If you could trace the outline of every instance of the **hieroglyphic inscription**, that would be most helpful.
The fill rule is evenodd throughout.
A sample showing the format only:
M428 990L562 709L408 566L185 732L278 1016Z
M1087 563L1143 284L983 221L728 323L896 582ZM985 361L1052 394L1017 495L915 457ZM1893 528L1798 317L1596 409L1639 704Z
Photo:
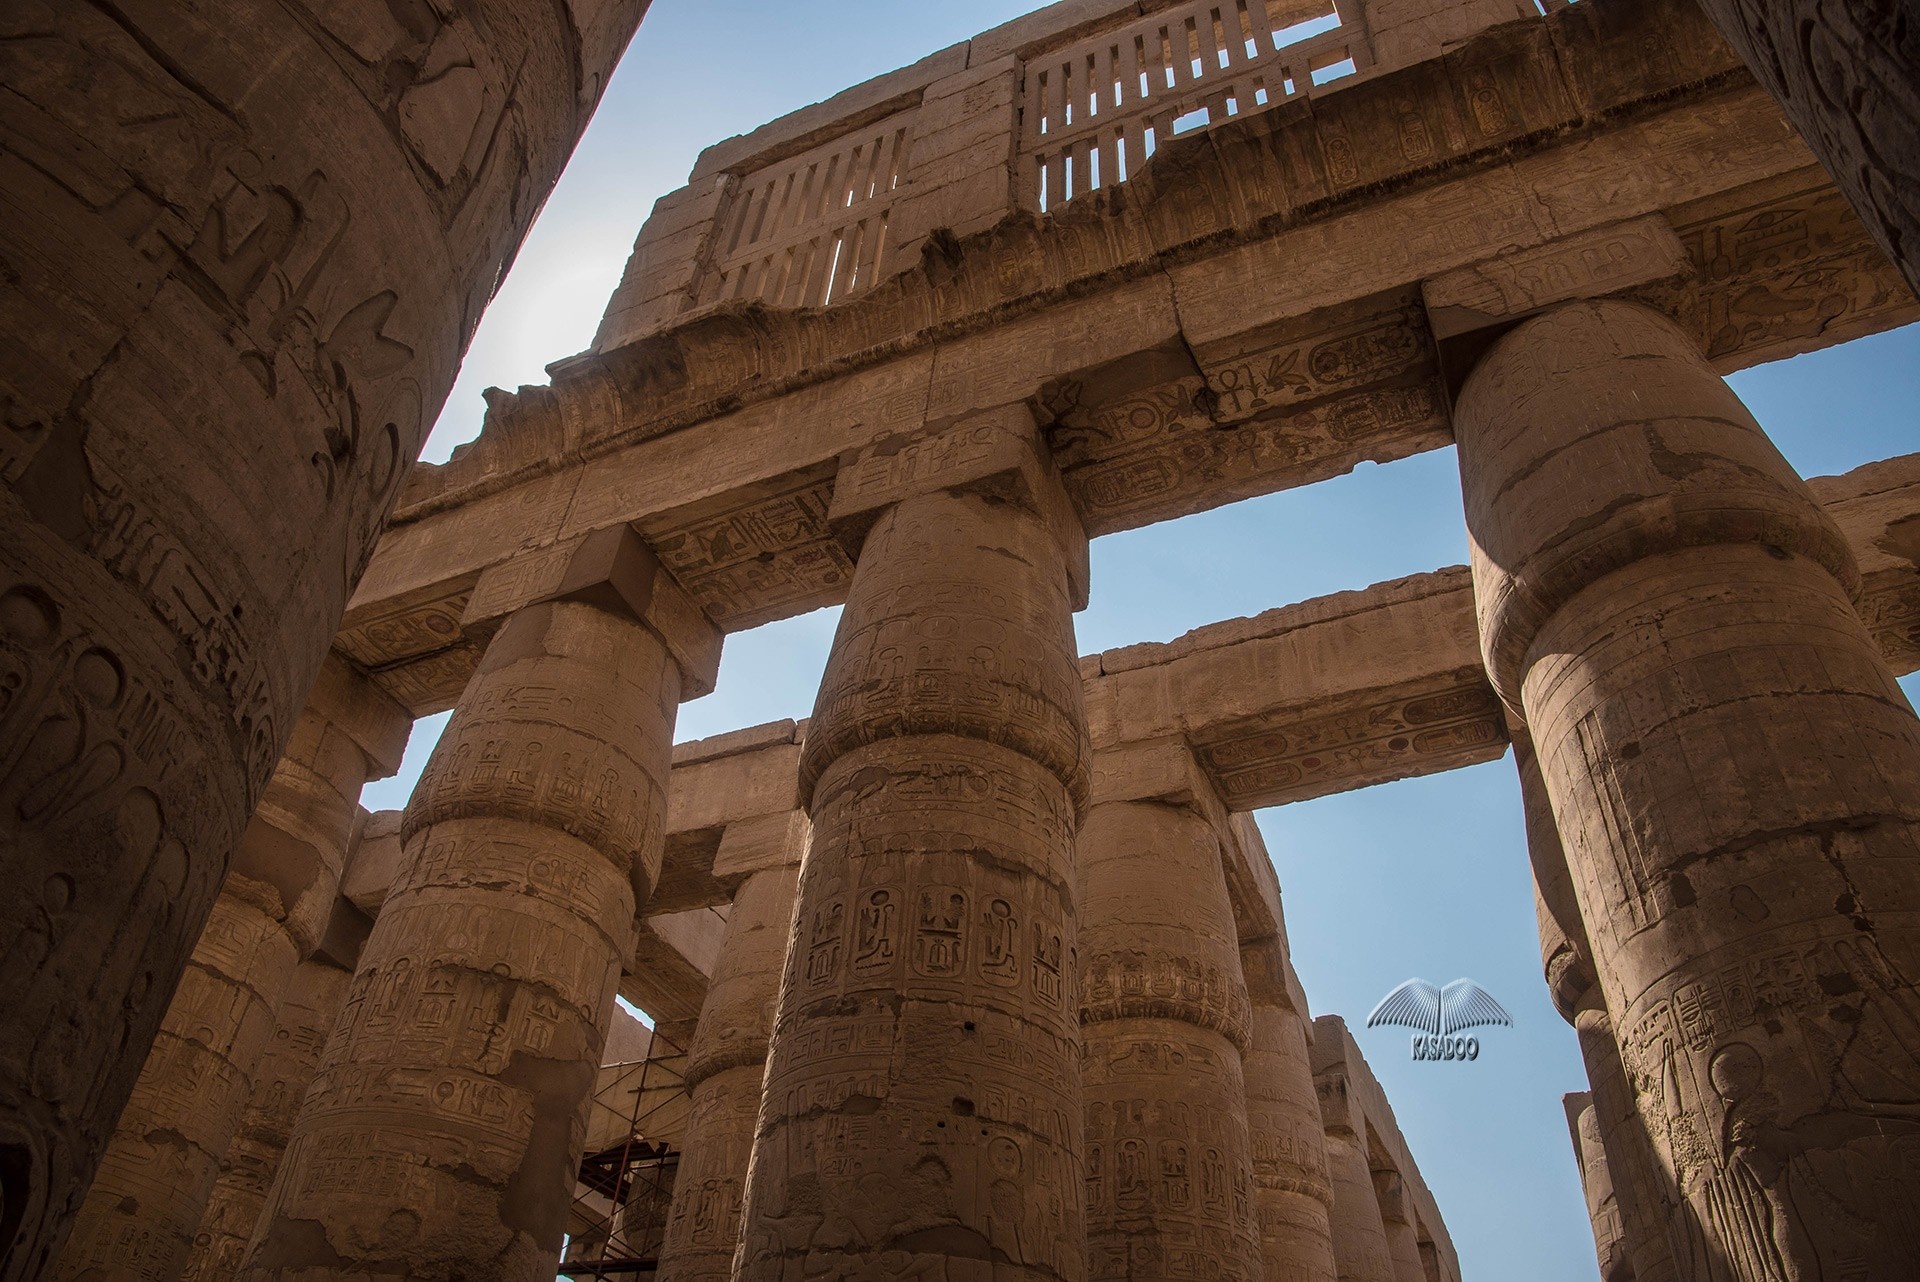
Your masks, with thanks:
M431 600L397 602L373 615L349 614L336 637L335 647L364 667L375 669L426 656L462 643L461 620L471 596L472 584L466 581L451 591L437 594Z
M1245 987L1239 975L1207 959L1153 948L1117 948L1088 955L1083 963L1083 1021L1136 1017L1169 1018L1220 1032L1237 1045L1245 1045L1248 1036L1250 1013Z
M1479 667L1451 672L1400 690L1370 691L1347 707L1329 710L1325 704L1267 714L1251 722L1218 728L1196 745L1198 755L1234 807L1266 806L1453 768L1496 757L1506 749L1506 731L1497 700Z
M1824 173L1810 169L1679 208L1668 213L1696 270L1693 280L1639 291L1635 295L1670 313L1699 338L1717 369L1735 369L1821 347L1920 318L1920 304Z
M1432 340L1415 293L1397 291L1265 326L1195 353L1199 363L1105 404L1075 404L1051 431L1066 482L1095 534L1125 528L1342 472L1361 459L1397 457L1445 443L1448 419Z
M1086 1110L1085 1182L1088 1213L1088 1277L1095 1282L1144 1276L1225 1280L1259 1278L1253 1181L1248 1159L1249 1142L1238 1054L1216 1037L1168 1035L1159 1022L1101 1022L1088 1028L1085 1058Z
M831 472L816 469L728 495L723 509L672 512L647 524L643 531L664 565L714 622L733 631L842 600L854 572L850 558L829 535L826 518L833 487Z
M815 790L814 827L771 1056L743 1250L744 1276L778 1276L781 1260L840 1261L845 1268L917 1224L957 1224L983 1236L998 1256L1046 1275L1075 1276L1080 1205L1077 1009L1066 867L1075 817L1063 784L1046 768L995 745L948 737L892 739L846 752L824 772Z

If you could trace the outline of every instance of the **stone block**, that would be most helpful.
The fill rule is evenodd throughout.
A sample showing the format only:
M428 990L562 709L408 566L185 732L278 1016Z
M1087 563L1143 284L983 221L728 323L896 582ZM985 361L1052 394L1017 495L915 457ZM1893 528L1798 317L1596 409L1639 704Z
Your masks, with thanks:
M341 894L370 917L376 915L404 869L406 859L400 832L403 813L397 809L370 813L363 825L341 879Z
M797 784L801 745L777 742L758 749L678 765L673 769L669 790L667 828L671 832L725 827L743 818L787 812L799 807Z
M1069 594L1076 610L1085 607L1089 584L1087 541L1083 527L1063 489L1027 406L1011 405L964 417L947 426L916 435L885 438L843 457L828 516L829 525L850 558L857 559L867 534L882 512L903 500L942 491L989 494L1018 504L1040 515L1059 542L1068 564Z
M696 740L683 741L673 747L672 762L676 768L773 746L799 742L798 723L789 719L766 723Z
M330 652L309 696L310 715L320 717L355 744L366 757L368 780L387 778L398 772L414 722L412 711L398 702L336 652Z
M1093 759L1091 804L1132 801L1157 802L1190 808L1205 817L1218 831L1228 823L1228 812L1185 741L1176 735L1150 740L1129 742L1102 749Z
M613 525L487 568L479 577L461 624L468 630L485 630L523 607L545 601L578 601L635 618L660 637L679 669L683 701L710 693L716 680L723 635L665 569L642 539L626 527Z
M1668 222L1657 214L1586 231L1560 240L1491 258L1424 281L1424 298L1434 338L1442 340L1521 318L1550 305L1574 299L1609 296L1637 286L1693 274L1694 264Z
M742 878L755 872L798 863L802 859L809 839L810 825L806 810L796 809L788 812L759 816L734 822L725 829L713 863L713 874L718 879L729 880Z

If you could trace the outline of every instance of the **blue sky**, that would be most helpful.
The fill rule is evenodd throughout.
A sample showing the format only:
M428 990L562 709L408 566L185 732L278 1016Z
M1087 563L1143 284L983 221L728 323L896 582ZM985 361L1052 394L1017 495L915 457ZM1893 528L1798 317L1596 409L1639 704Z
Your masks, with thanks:
M1517 784L1510 760L1266 811L1259 815L1285 894L1294 958L1316 1013L1339 1012L1357 1026L1380 997L1407 977L1478 979L1514 1012L1515 1028L1490 1030L1473 1065L1410 1062L1403 1031L1356 1031L1445 1215L1469 1282L1589 1281L1598 1274L1559 1097L1585 1085L1574 1036L1549 1006L1540 970ZM425 455L435 461L479 430L482 387L545 381L544 364L587 348L640 223L657 197L681 185L699 149L1038 7L1029 0L656 0L594 121L480 330ZM1172 636L1207 623L1467 560L1452 449L1094 542L1092 606L1075 621L1082 653ZM1806 475L1831 474L1920 447L1920 326L1746 372L1731 380L1789 459ZM681 709L681 740L809 712L838 611L824 611L728 638L718 691ZM445 718L420 723L401 774L366 790L370 809L401 806Z

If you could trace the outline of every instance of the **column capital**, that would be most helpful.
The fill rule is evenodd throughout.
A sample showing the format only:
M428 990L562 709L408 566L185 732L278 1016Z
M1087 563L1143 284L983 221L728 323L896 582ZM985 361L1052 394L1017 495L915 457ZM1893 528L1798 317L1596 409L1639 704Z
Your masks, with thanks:
M811 823L806 809L755 816L730 823L723 829L711 870L715 878L724 880L744 878L755 873L798 865L803 858L811 837Z
M1449 271L1422 281L1423 300L1451 395L1456 396L1481 355L1503 334L1527 318L1564 302L1607 297L1654 283L1692 277L1696 270L1667 217L1656 213L1586 230Z
M1015 404L961 417L914 432L892 435L842 455L828 516L829 528L850 557L857 561L869 531L887 508L910 499L939 493L978 494L1020 506L1040 516L1065 553L1070 600L1076 612L1087 605L1090 579L1088 537L1079 516L1064 489L1036 421L1027 405Z
M1145 802L1172 805L1192 810L1206 820L1218 833L1224 833L1230 824L1230 815L1219 793L1182 736L1167 736L1100 747L1093 755L1091 805L1125 802Z
M1582 590L1627 567L1664 553L1711 546L1760 548L1783 558L1798 553L1822 567L1850 597L1860 590L1859 570L1844 536L1686 332L1664 315L1640 304L1603 300L1564 303L1529 318L1497 340L1467 379L1454 414L1483 648L1492 684L1510 708L1517 708L1529 649L1545 624Z
M527 606L552 602L578 602L639 623L658 636L679 669L682 702L713 692L725 635L665 568L645 540L626 523L597 530L498 563L481 572L462 618L462 628L469 633L491 634L509 615Z
M1250 999L1255 1007L1274 1006L1287 1010L1302 1020L1309 1019L1309 1009L1301 982L1291 964L1287 942L1283 933L1276 933L1265 938L1242 943L1240 950L1243 971L1248 987Z
M301 716L301 722L320 721L330 725L352 740L366 758L368 780L384 779L398 773L414 721L413 713L377 686L351 661L333 649L326 657ZM289 753L300 743L305 726L297 725Z

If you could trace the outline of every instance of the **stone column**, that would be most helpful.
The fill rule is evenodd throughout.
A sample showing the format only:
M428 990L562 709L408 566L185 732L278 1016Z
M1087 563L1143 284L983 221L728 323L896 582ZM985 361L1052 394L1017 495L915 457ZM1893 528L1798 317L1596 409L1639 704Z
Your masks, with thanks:
M1668 1232L1676 1200L1671 1179L1661 1170L1635 1105L1596 976L1573 885L1530 738L1520 729L1513 736L1534 884L1544 970L1555 1007L1576 1030L1589 1081L1591 1114L1620 1222L1617 1241L1636 1282L1678 1282Z
M858 564L804 748L800 786L814 825L774 1035L743 1221L742 1282L824 1272L838 1276L1075 1279L1085 1275L1072 857L1077 815L1087 794L1088 744L1070 612L1084 600L1086 542L1024 408L972 418L918 441L888 440L844 464L830 514Z
M1251 1001L1249 1045L1243 1062L1264 1282L1331 1282L1336 1276L1331 1220L1333 1193L1328 1167L1325 1134L1316 1097L1308 1047L1308 1028L1296 985L1291 982L1284 940L1277 937L1240 948Z
M304 704L359 572L455 375L472 329L589 117L646 0L479 1L461 6L261 2L113 5L17 0L0 17L0 132L8 138L10 215L0 225L8 285L0 302L0 654L0 822L9 890L0 903L0 1140L0 1280L44 1279L131 1091L251 816Z
M769 1043L791 929L799 871L797 863L753 872L734 895L725 937L693 1037L684 1080L691 1097L657 1277L663 1282L728 1282L739 1237L739 1219L753 1146Z
M1621 1211L1612 1180L1600 1122L1588 1092L1567 1094L1563 1100L1595 1242L1597 1259L1602 1282L1637 1282Z
M1455 414L1484 650L1496 690L1525 716L1560 832L1597 974L1643 1122L1682 1199L1677 1256L1682 1275L1722 1260L1737 1279L1841 1273L1891 1277L1920 1273L1920 1186L1909 1177L1920 1131L1920 726L1848 599L1858 579L1844 541L1739 402L1672 322L1634 304L1572 303L1524 322L1499 340L1468 379Z
M333 907L364 783L396 772L411 728L412 715L331 656L251 824L100 1167L52 1277L68 1282L171 1282L178 1278L276 1027L276 1012L300 962L319 945Z
M255 1087L227 1153L197 1230L184 1272L177 1275L185 1282L228 1282L235 1274L253 1232L327 1038L343 1006L352 973L317 956L300 965L276 1013L276 1027L257 1074Z
M1387 1252L1391 1265L1393 1282L1426 1282L1412 1210L1408 1203L1404 1179L1397 1170L1376 1167L1371 1173L1375 1196L1381 1214Z
M1338 1282L1397 1282L1389 1249L1385 1225L1373 1183L1363 1119L1343 1117L1336 1113L1328 1122L1325 1138L1334 1197L1331 1220Z
M719 638L635 536L623 527L588 536L561 559L509 571L508 584L558 583L514 609L489 644L410 801L402 826L405 863L362 951L348 999L300 1114L241 1278L313 1281L388 1273L489 1282L551 1278L560 1254L590 1103L622 964L633 946L635 907L649 896L662 859L664 794L676 707L687 690L710 685ZM484 578L474 600L495 595Z
M1191 809L1158 801L1096 803L1080 837L1083 1071L1086 1106L1087 1251L1089 1280L1203 1276L1230 1281L1262 1277L1242 1054L1248 1043L1249 1008L1218 841L1210 821Z
M1913 0L1882 0L1878 3L1845 3L1834 0L1703 0L1702 6L1785 113L1916 292L1920 292L1920 5Z

